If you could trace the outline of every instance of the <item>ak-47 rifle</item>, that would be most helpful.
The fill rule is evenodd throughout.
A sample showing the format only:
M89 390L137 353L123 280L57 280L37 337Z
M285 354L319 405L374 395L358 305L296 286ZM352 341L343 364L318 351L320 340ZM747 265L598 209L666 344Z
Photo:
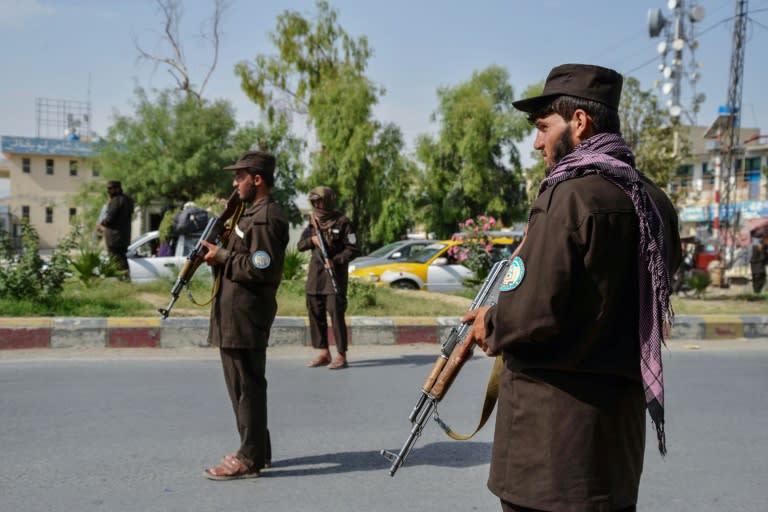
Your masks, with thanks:
M183 288L188 285L197 269L204 261L204 257L208 250L202 243L202 241L225 244L244 209L244 205L240 199L236 189L227 201L225 209L220 216L210 218L204 230L192 250L188 255L171 290L171 298L168 307L157 309L164 319L168 317ZM230 218L232 219L229 229L225 229Z
M419 398L409 417L412 427L409 435L398 454L382 449L380 453L392 462L389 472L392 477L406 459L416 441L421 434L426 423L436 410L437 405L444 397L472 350L472 346L464 343L471 327L471 323L461 323L452 328L441 345L441 352L421 390ZM501 282L505 275L511 260L505 259L494 264L468 309L470 311L486 305L491 305L497 301ZM450 429L435 414L435 419L447 433ZM484 418L479 428L483 425Z
M310 213L310 220L319 241L319 246L322 256L323 264L329 275L335 294L339 292L333 269L333 265L328 255L323 235L321 231L314 215Z

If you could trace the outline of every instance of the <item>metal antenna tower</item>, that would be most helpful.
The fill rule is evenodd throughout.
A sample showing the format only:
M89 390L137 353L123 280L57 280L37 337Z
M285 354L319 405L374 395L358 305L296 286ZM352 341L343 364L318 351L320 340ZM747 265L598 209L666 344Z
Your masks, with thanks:
M732 37L732 48L727 102L725 106L725 113L730 116L730 122L725 124L721 137L721 142L725 145L722 149L722 169L724 177L722 205L724 210L724 239L725 245L734 243L736 238L736 230L738 226L738 220L732 221L734 216L731 211L731 204L735 199L738 156L743 153L743 147L739 144L740 133L743 77L747 19L747 0L737 0Z
M667 106L674 123L678 124L681 116L685 114L689 121L694 124L701 105L705 100L704 94L695 94L695 86L699 78L699 63L695 60L694 53L699 46L694 36L694 25L705 18L704 8L695 4L687 9L685 0L668 0L668 7L672 11L673 19L666 19L658 8L648 9L648 28L650 38L663 36L657 47L661 60L659 67L663 80L657 80L656 84L665 96L669 96ZM687 78L692 93L690 110L684 108L682 102L682 78ZM686 69L684 55L686 48L690 56L690 61Z

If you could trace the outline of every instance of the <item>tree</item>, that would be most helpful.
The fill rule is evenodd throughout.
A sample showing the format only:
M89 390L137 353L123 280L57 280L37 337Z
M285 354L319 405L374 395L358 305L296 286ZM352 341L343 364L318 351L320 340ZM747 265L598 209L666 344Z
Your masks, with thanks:
M97 147L99 158L105 178L122 180L124 189L143 207L156 200L169 204L180 204L212 190L228 195L229 186L221 169L235 159L240 148L233 147L230 138L236 127L233 109L226 100L211 102L175 91L161 91L154 100L148 97L145 91L140 88L136 90L137 101L134 116L117 116L106 137Z
M177 0L156 0L158 11L162 15L164 28L162 40L170 48L171 56L151 53L141 48L137 40L135 45L139 54L139 59L154 62L156 66L162 64L167 66L169 72L177 84L177 89L188 95L201 99L205 88L218 62L221 33L221 22L223 14L228 6L225 0L214 0L214 11L210 19L210 33L202 33L201 38L210 39L213 52L211 63L199 88L195 91L187 64L184 50L179 31L179 24L183 13L180 4Z
M306 114L314 93L323 82L335 80L344 71L362 75L372 52L365 37L354 39L338 24L336 11L324 0L317 0L317 14L312 21L295 11L285 11L278 16L276 31L268 36L278 51L277 55L257 54L254 63L240 62L234 70L241 80L241 87L252 100L268 113L269 119L273 119L277 113L284 114L291 111Z
M492 215L507 224L522 217L526 203L519 156L515 143L521 141L531 128L523 115L512 107L514 95L507 71L497 66L491 66L482 71L473 73L471 80L454 87L442 87L438 89L439 107L432 117L441 125L436 139L428 135L421 135L417 142L417 157L424 167L420 188L419 215L427 229L445 237L453 232L460 221L483 214Z
M177 206L211 193L219 197L228 197L232 190L232 175L222 171L223 167L232 164L244 150L251 148L263 148L275 153L277 164L275 196L285 209L291 221L297 223L302 220L295 204L296 185L303 168L300 157L304 142L291 134L287 122L276 122L269 126L256 126L250 125L237 129L232 106L225 100L212 102L176 91L162 91L153 100L141 89L137 89L138 102L134 116L118 116L105 139L97 148L103 173L106 178L121 180L125 190L141 207L156 201L168 206Z
M336 11L324 0L316 2L317 12L312 20L294 11L286 11L278 17L276 31L269 36L277 50L277 55L257 55L253 63L238 63L236 70L245 93L267 113L270 120L290 118L295 112L304 115L319 146L310 156L311 168L302 181L305 191L316 185L330 186L340 194L339 207L345 211L357 228L361 246L365 251L372 246L391 241L393 236L402 237L410 221L410 206L399 203L408 199L411 184L406 174L414 169L401 155L403 146L401 131L392 125L383 126L373 118L372 109L382 91L367 79L364 73L371 50L365 37L353 38L338 24ZM391 217L382 219L384 212Z
M628 76L624 82L619 110L623 137L635 155L636 167L645 174L660 187L666 187L673 177L688 152L688 143L681 138L676 152L675 143L675 127L671 121L669 114L658 106L658 99L652 91L641 91L639 80Z
M339 193L341 206L356 226L360 236L360 243L364 250L392 240L394 234L398 239L404 235L409 221L407 207L395 203L407 200L408 180L405 174L410 169L400 154L404 146L400 129L392 125L382 126L372 118L372 107L376 100L375 89L363 76L351 73L339 76L336 80L323 82L317 89L310 105L309 113L315 124L316 136L322 147L313 156L313 172L307 179L308 187L319 185L331 186ZM382 220L384 209L392 216Z

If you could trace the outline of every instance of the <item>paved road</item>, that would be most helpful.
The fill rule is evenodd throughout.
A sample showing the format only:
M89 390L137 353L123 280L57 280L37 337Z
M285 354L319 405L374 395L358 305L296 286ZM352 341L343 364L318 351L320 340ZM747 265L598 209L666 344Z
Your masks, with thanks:
M498 510L498 502L485 488L493 428L486 428L471 442L457 442L447 439L434 424L429 424L407 463L393 479L387 475L388 462L378 455L379 448L398 449L408 433L407 416L437 352L435 345L408 347L355 347L349 371L304 368L309 350L289 347L271 349L268 368L271 424L276 463L262 478L236 482L210 482L202 477L203 468L235 448L235 430L215 350L72 350L2 351L0 366L0 511L132 511L371 511ZM763 511L768 495L768 339L745 342L675 342L665 356L667 386L669 455L663 461L649 441L639 509L645 511ZM469 430L475 420L491 360L479 356L470 361L439 410L457 431Z

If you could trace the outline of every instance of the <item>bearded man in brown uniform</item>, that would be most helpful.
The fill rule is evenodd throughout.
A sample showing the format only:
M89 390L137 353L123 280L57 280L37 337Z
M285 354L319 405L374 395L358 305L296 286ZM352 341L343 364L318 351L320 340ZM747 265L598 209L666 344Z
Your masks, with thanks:
M282 276L285 252L289 237L288 221L270 193L274 183L275 157L264 151L247 151L241 155L237 162L224 169L236 171L233 184L246 207L224 247L202 242L208 250L204 259L220 276L220 287L211 308L209 343L220 348L225 380L234 411L240 438L240 446L237 452L226 455L218 466L206 469L205 476L213 480L226 480L257 477L262 468L271 463L271 449L267 424L267 382L265 377L266 353L270 330L277 311L276 295Z
M505 364L501 375L499 403L488 488L501 499L503 511L635 511L644 456L646 407L654 424L660 451L665 454L663 385L660 350L670 313L669 281L681 260L677 213L667 196L634 167L634 157L620 135L618 108L623 77L612 70L592 65L566 64L551 70L541 96L515 102L514 107L528 114L537 131L534 147L540 151L549 168L530 213L526 237L500 288L498 303L466 314L463 321L474 321L467 343L475 342L489 355L501 354Z

